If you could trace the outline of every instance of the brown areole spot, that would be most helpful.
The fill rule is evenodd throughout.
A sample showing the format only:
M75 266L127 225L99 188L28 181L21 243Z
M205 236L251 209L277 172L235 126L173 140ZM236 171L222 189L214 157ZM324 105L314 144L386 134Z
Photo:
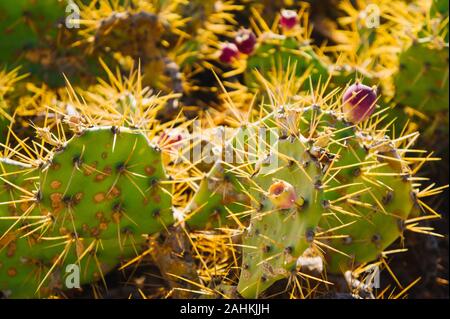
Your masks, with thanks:
M59 188L61 188L59 187L63 184L60 181L56 180L55 180L50 183L50 187L55 190Z
M95 181L98 182L103 181L106 177L107 176L101 173L97 174L95 177Z
M55 211L56 212L60 211L63 207L64 206L62 201L63 197L62 193L53 193L50 195L51 205L52 207Z
M151 176L153 175L155 171L156 171L154 167L150 166L146 166L145 169L145 171L146 175Z
M17 275L17 270L13 267L12 267L8 269L7 272L7 273L9 277L13 277Z
M94 195L94 202L96 203L100 203L104 201L106 196L104 192L100 192Z
M84 196L84 193L80 192L79 192L75 194L74 198L74 202L77 204L81 201Z
M122 213L120 212L114 212L112 215L112 219L114 223L119 224L122 216Z

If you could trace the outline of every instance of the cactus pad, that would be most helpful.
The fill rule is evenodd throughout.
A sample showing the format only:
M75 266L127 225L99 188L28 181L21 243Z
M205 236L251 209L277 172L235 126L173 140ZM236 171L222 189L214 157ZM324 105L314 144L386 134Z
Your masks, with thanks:
M167 186L161 183L166 180L160 152L157 148L152 146L142 133L124 128L102 127L88 130L68 141L59 152L55 154L48 168L41 173L41 181L42 207L53 215L55 222L54 229L60 234L76 233L79 237L90 237L108 239L120 236L120 234L141 234L159 231L172 222L171 196Z
M277 280L286 277L295 266L296 260L310 245L314 238L314 233L322 213L320 181L321 175L320 169L307 151L305 142L293 136L284 139L280 139L274 149L273 160L277 161L277 165L262 165L257 175L254 176L253 181L257 190L252 192L259 206L252 215L249 229L243 241L243 265L237 291L246 298L255 298ZM272 184L278 181L287 182L293 186L297 199L292 208L287 209L277 208L267 195Z

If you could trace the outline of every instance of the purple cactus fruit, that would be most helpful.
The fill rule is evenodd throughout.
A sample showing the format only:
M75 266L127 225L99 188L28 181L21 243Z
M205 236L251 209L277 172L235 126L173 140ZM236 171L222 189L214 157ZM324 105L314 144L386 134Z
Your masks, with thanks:
M291 10L287 10L283 9L281 12L280 24L283 29L289 30L293 28L297 25L298 21L298 15L296 11Z
M220 54L219 59L222 63L227 63L227 64L231 63L232 59L236 58L238 56L239 52L238 48L237 47L234 43L226 43L222 46Z
M342 100L343 104L343 110L346 120L352 123L356 124L361 122L365 120L371 116L375 109L377 98L377 94L376 89L365 85L358 82L352 85L344 92Z
M246 29L243 29L239 30L235 38L235 43L237 47L240 52L248 55L252 53L255 47L256 43L257 40L255 34L250 30Z

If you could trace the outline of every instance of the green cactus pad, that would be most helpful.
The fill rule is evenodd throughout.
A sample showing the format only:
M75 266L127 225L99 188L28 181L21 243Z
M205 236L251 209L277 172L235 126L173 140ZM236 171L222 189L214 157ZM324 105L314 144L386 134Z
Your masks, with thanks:
M327 241L327 245L338 251L327 251L325 258L327 262L327 272L338 273L351 269L357 265L374 260L390 245L402 235L404 222L414 209L414 202L413 189L408 177L407 169L401 161L393 146L386 141L382 141L387 145L380 147L374 144L368 146L367 152L362 146L362 140L355 137L341 150L343 162L338 161L335 168L339 171L334 181L329 183L330 192L325 191L325 198L328 204L339 205L340 213L324 214L320 223L320 229L331 230L327 235L332 236L340 236ZM349 167L340 170L339 167Z
M303 121L300 125L301 134L308 134L311 129L311 123L315 123L315 132L311 136L314 140L313 153L325 154L323 163L324 173L330 168L326 178L323 197L326 212L322 216L319 226L322 231L329 231L326 236L338 236L338 238L327 240L326 244L339 251L328 250L325 256L328 271L333 273L342 272L362 263L372 261L401 235L403 222L414 210L413 188L408 178L408 169L388 138L374 138L371 132L365 132L344 121L331 111L325 112L317 108L305 108L302 114Z
M443 71L448 69L448 47L440 49L432 47L430 43L425 42L423 43L415 42L404 52L400 56L400 65L399 70L394 79L396 90L396 101L404 105L410 106L422 112L434 112L444 110L448 110L449 106L448 101L448 74Z
M218 162L212 167L210 172L204 176L195 195L185 211L189 216L186 222L192 229L215 228L225 225L232 225L237 223L230 214L236 214L245 210L248 199L246 195L240 191L241 186L237 177L225 167L224 163ZM234 218L240 218L237 214Z
M125 128L107 127L87 129L81 136L76 136L67 142L61 150L55 154L50 165L40 175L42 196L41 207L43 211L48 210L54 218L53 228L57 235L75 233L80 237L90 237L106 239L116 238L123 234L142 234L158 232L173 222L171 203L170 187L163 183L167 178L162 165L160 150L150 145L148 140L142 133Z
M79 239L73 241L62 263L62 271L63 273L60 284L64 290L68 288L64 285L69 278L72 265L78 266L80 277L80 285L96 282L103 279L105 275L117 266L122 261L137 256L139 251L143 251L141 247L145 242L145 237L140 238L118 242L117 239L102 240L92 239Z
M29 298L42 297L46 296L50 293L51 277L48 277L42 287L38 290L42 280L44 280L49 268L38 259L30 257L29 253L31 249L36 249L28 238L20 238L11 232L0 241L0 290L7 298Z
M243 256L242 269L238 286L238 292L246 298L255 298L276 281L289 275L291 270L295 268L295 264L297 259L311 243L314 238L314 233L322 212L320 183L321 174L320 169L306 150L304 142L291 136L286 139L280 140L275 147L279 155L271 158L278 161L274 168L270 166L274 164L262 165L257 175L254 176L253 180L258 190L253 192L255 199L261 206L251 215L250 229L243 239ZM278 180L292 184L298 197L302 199L303 203L290 209L277 209L265 194L273 183Z

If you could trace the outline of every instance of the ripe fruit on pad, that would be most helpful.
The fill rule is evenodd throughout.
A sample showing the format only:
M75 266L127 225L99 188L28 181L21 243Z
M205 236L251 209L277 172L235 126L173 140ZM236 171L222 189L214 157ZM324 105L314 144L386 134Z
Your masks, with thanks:
M235 43L240 52L246 54L251 54L254 50L255 45L257 40L255 34L250 30L246 29L242 29L240 30L239 30L235 38Z
M283 29L285 29L289 30L293 28L297 25L298 21L298 16L296 11L291 10L287 10L283 9L281 12L280 24Z
M237 57L239 53L238 47L233 43L227 43L222 46L220 54L219 59L222 63L226 63L227 64L231 63L233 59Z
M377 99L376 89L370 87L358 82L352 85L344 92L343 97L343 111L347 120L352 123L356 124L361 122L367 119L374 112Z

